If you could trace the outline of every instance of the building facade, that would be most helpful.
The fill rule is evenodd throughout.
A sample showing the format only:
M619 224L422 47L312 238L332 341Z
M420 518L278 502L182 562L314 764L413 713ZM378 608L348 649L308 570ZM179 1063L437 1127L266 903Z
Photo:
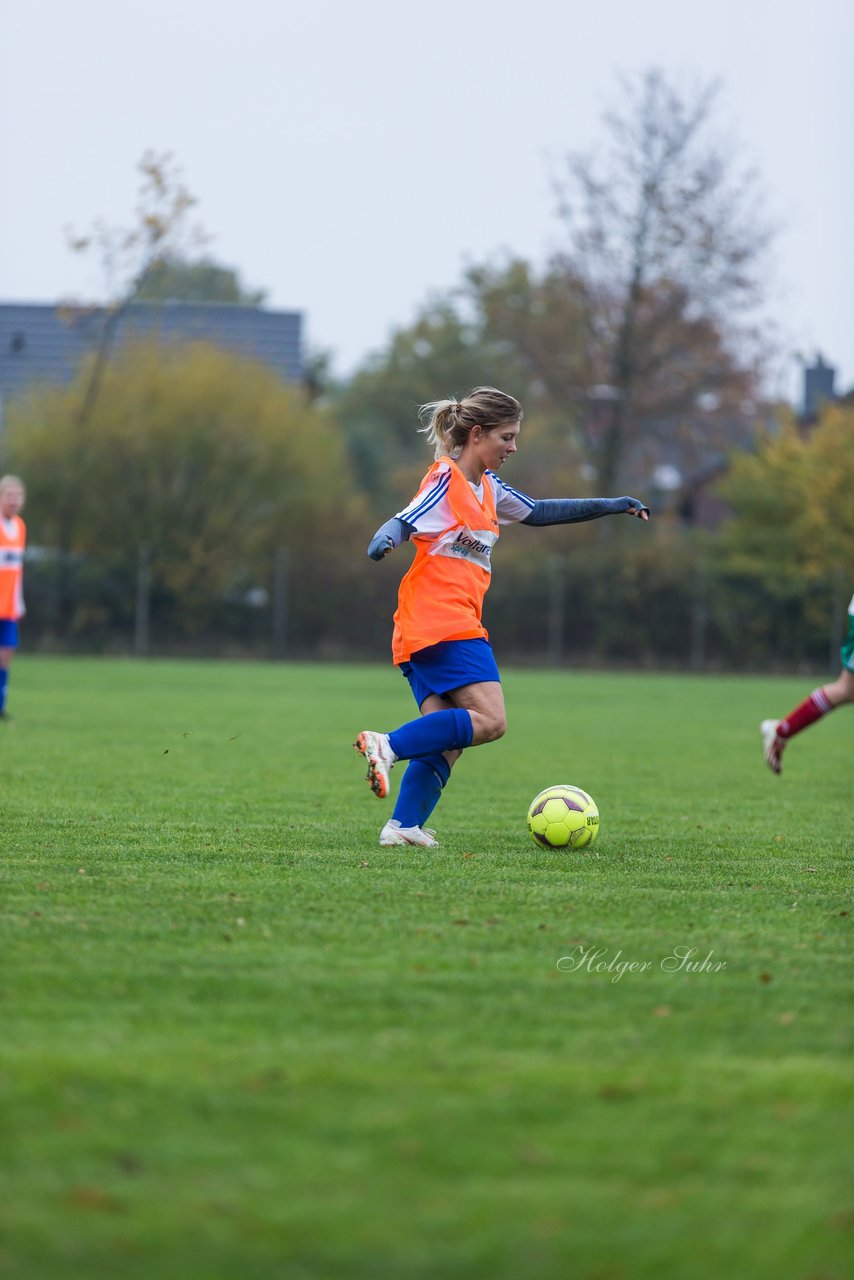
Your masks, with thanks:
M116 347L135 339L157 339L165 344L204 341L270 366L285 382L300 382L303 376L301 312L268 310L243 304L170 301L137 302L132 304L119 320L115 337ZM9 400L37 385L65 385L73 379L83 358L97 350L109 313L101 308L65 305L0 303L0 413Z

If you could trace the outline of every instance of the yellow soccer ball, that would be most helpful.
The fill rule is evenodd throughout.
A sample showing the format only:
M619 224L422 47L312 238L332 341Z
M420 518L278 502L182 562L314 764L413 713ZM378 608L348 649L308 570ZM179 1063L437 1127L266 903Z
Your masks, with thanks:
M582 849L592 844L598 834L600 821L598 807L590 795L579 787L572 785L554 785L540 792L532 801L528 811L527 820L528 829L534 841L541 847L559 849Z

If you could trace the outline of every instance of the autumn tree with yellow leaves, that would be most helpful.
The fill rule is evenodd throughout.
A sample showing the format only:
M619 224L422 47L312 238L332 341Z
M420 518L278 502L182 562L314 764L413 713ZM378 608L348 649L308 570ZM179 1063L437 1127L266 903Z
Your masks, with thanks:
M790 418L784 421L778 434L762 436L756 452L736 457L720 491L735 515L724 528L723 541L731 566L761 576L769 583L782 587L826 581L841 573L850 575L854 537L854 448L854 405L827 405L815 426L805 430Z
M365 515L349 484L343 444L337 424L298 389L287 386L266 366L204 344L159 346L156 342L123 346L104 371L101 390L82 432L75 412L87 369L70 388L42 390L13 406L3 450L27 478L30 510L38 514L31 530L42 546L58 547L65 511L74 510L70 554L75 563L89 562L109 575L126 617L132 613L140 547L148 550L153 591L181 634L192 635L208 624L226 595L241 586L268 586L276 548L288 547L295 565L314 566L326 546L323 580L332 591L336 561L328 553L328 537L347 538L355 527L364 538ZM71 632L94 632L110 623L104 606L99 617L80 599L72 600Z

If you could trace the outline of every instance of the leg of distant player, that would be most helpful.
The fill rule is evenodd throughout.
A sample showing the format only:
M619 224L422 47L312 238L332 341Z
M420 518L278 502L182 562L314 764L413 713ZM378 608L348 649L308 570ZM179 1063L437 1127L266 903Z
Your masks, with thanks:
M848 608L848 634L841 648L842 671L836 681L818 688L780 721L766 720L759 725L766 762L774 773L779 774L782 770L782 754L789 739L799 733L838 706L854 701L854 596Z
M4 646L0 648L0 717L5 718L5 706L9 675L12 658L15 652L14 648Z
M854 672L843 667L837 680L814 690L808 697L779 722L772 720L763 721L760 727L766 761L774 773L782 773L782 754L789 740L837 707L854 701Z

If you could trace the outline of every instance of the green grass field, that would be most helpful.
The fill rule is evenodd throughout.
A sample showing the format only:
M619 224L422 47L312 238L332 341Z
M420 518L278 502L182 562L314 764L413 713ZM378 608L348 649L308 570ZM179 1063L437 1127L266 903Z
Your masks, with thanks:
M3 1099L0 1274L20 1279L375 1280L379 1277L610 1280L839 1280L849 1273L852 1217L844 1179L850 958L846 864L852 852L851 710L835 713L790 746L782 779L762 764L757 721L787 711L817 680L505 672L509 734L464 757L434 819L440 850L379 849L375 839L388 808L369 793L350 741L360 728L391 728L413 714L405 682L390 668L33 658L20 655L12 673L9 723L0 724L0 811L4 844L0 1007ZM530 797L550 783L575 782L595 795L603 818L599 840L583 855L538 851L524 827ZM677 948L695 948L700 970L675 969Z

